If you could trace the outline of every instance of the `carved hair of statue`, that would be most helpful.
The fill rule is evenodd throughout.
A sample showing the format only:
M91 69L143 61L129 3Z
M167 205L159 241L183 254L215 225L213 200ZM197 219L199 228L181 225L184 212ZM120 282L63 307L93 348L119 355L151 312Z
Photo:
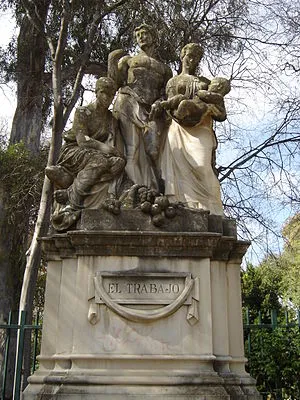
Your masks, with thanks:
M101 89L106 91L107 90L108 90L114 93L117 89L117 85L115 81L112 79L108 77L100 77L96 82L95 91L97 94L97 91Z
M209 86L209 91L214 92L216 92L221 94L224 96L230 92L231 88L230 82L228 79L221 77L216 77L212 79Z
M141 30L145 30L149 32L151 35L154 43L157 43L157 32L154 27L145 23L142 24L134 29L134 38L136 41L136 36L137 32Z
M203 56L204 52L204 51L203 47L196 43L189 43L183 47L181 51L180 56L181 60L184 58L185 54L189 51L195 54L196 57L199 58L199 62Z

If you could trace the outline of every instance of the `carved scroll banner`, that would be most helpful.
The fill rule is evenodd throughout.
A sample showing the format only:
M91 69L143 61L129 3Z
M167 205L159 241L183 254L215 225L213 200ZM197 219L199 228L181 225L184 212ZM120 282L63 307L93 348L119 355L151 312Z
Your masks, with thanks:
M156 320L167 317L177 311L180 307L184 305L188 306L187 320L192 325L198 322L199 318L198 313L199 291L199 278L193 279L190 273L149 273L99 272L94 276L90 277L89 297L90 305L88 318L91 324L97 323L99 319L98 309L97 304L104 304L120 316L134 322L147 322Z

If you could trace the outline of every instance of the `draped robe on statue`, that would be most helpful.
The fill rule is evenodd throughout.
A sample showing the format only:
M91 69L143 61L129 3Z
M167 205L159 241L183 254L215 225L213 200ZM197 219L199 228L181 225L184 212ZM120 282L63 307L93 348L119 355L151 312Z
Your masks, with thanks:
M134 183L154 188L157 186L155 174L145 148L145 128L147 127L149 116L150 106L143 101L134 90L127 86L120 89L114 105L114 114L119 119L121 133L125 142L126 160L127 160L126 171L128 176L132 181ZM126 139L130 136L130 140Z
M217 146L216 136L212 127L213 123L212 107L200 120L195 126L188 126L181 124L173 117L166 139L161 158L161 167L162 177L165 182L165 195L173 202L179 201L192 208L196 208L208 210L213 214L220 215L224 215L221 199L220 184L212 166L213 155ZM189 92L191 99L197 90L197 86L201 86L201 81L196 77L190 75L186 75L183 82L182 76L178 76L171 79L168 84L175 95L182 91L185 93Z

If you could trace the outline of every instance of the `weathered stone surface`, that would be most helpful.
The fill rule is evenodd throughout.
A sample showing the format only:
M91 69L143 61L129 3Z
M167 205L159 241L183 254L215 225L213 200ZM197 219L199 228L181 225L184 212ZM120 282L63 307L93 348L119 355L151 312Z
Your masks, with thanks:
M164 226L157 228L152 224L150 215L145 214L139 209L123 209L119 215L115 215L103 209L95 210L83 210L77 226L78 231L70 231L64 234L53 234L43 240L43 247L47 258L68 257L74 254L82 255L149 256L159 257L163 256L174 257L178 256L195 257L209 257L213 260L227 260L232 257L241 260L250 243L236 240L236 225L234 220L214 215L210 215L208 211L180 208L174 218L166 220Z
M165 218L163 225L159 227L154 226L150 215L144 213L139 209L122 209L118 216L111 213L104 209L94 210L87 209L82 211L81 218L77 225L77 229L81 230L90 231L112 230L113 231L143 231L166 232L213 232L220 233L226 236L236 237L236 224L235 220L216 215L209 214L209 211L185 208L180 208L176 210L176 214L174 218Z
M133 256L144 257L148 256L153 257L192 257L205 258L209 257L213 260L229 260L231 257L240 261L245 251L251 243L243 241L239 241L231 237L224 237L220 234L216 233L194 232L187 233L183 232L177 234L173 232L162 232L140 231L135 232L123 231L71 231L62 235L53 235L43 240L43 248L46 258L50 259L59 257L62 258L69 257L75 254L80 255Z
M97 230L128 231L181 232L208 232L208 223L209 213L205 211L183 208L176 211L176 215L173 219L166 218L163 225L158 228L154 226L150 215L144 213L139 209L122 209L120 215L115 215L103 209L95 210L83 210L80 220L76 228L80 230L91 231ZM222 233L222 216L221 219L219 230L212 230L212 232L217 232Z
M116 79L125 84L120 88L114 104L113 113L115 117L119 120L121 131L125 144L125 154L127 161L125 169L128 177L134 184L145 185L150 188L158 189L161 191L159 179L159 171L160 167L158 163L164 121L159 114L156 118L154 111L156 101L160 100L164 93L165 86L172 74L170 67L162 62L157 51L157 33L155 27L143 24L135 28L134 33L139 49L138 53L132 56L128 55L122 58L114 69L118 71ZM152 106L151 118L151 120L149 114Z
M131 386L130 390L118 385L107 385L100 387L77 385L74 391L74 387L67 384L54 386L50 385L37 385L36 391L27 391L23 396L23 400L31 399L36 395L36 399L43 400L61 399L64 400L82 400L83 398L91 400L126 400L142 400L140 399L151 400L155 399L164 400L172 400L176 399L185 400L228 400L231 398L223 388L219 388L212 385L204 386L200 387L196 385L176 386L167 386L161 385L158 387L138 385L139 386ZM241 400L247 400L244 396Z
M24 400L51 399L59 400L82 399L143 399L238 400L259 399L254 381L244 370L245 363L242 333L240 282L240 258L245 251L248 243L238 241L232 236L223 237L220 233L206 232L96 231L74 231L43 239L44 252L49 259L43 337L39 369L30 379L30 384L24 395Z
M203 49L196 43L187 44L181 51L182 73L171 79L171 70L156 55L156 32L151 26L143 24L134 30L140 52L132 57L117 49L109 57L109 78L99 78L96 87L97 102L77 109L72 130L68 132L57 165L48 168L46 172L56 186L56 206L51 223L59 233L42 239L43 250L48 263L48 269L43 332L39 368L29 380L23 400L74 400L141 400L242 400L259 399L254 380L245 372L240 284L240 262L250 242L238 241L235 221L224 217L219 184L215 171L216 136L212 128L214 120L221 122L227 118L223 97L230 91L229 81L223 78L209 79L195 75L197 66L203 55ZM113 108L114 118L108 108L116 89L115 83L120 87Z
M216 232L234 236L234 225L221 219L224 215L219 184L214 166L217 141L212 126L213 119L222 122L227 118L223 97L230 91L230 82L224 78L214 78L210 80L202 76L195 76L197 66L203 55L203 49L198 44L192 43L185 45L181 52L182 70L181 74L172 78L171 68L161 62L156 50L156 30L149 25L143 24L135 29L135 34L140 51L132 57L120 49L112 52L109 57L109 77L101 77L96 84L96 102L76 109L72 129L65 134L65 143L61 149L57 165L46 167L46 174L55 186L52 224L57 233L74 229L78 220L77 229L96 230L159 230L173 232L183 231L188 232ZM137 214L133 220L129 213L119 213L122 208L141 208L153 217ZM155 197L164 197L173 204L169 207L160 207ZM118 86L121 86L114 102L113 116L109 107ZM190 213L180 208L179 204L190 208ZM102 208L112 211L112 215L104 214ZM177 217L168 219L174 212L176 207ZM91 211L81 216L81 210ZM143 190L149 190L148 194L141 195ZM216 215L209 215L207 223L207 212ZM151 191L156 192L152 199Z
M224 215L219 182L214 170L215 152L217 145L216 136L212 128L214 119L220 122L226 120L226 113L224 101L224 97L230 90L230 82L224 78L215 78L210 80L202 76L196 76L196 69L203 56L204 49L196 43L189 43L183 47L180 55L182 66L182 72L169 80L166 87L167 101L161 101L160 106L168 111L172 118L171 126L169 126L161 157L161 165L162 177L165 181L165 194L172 202L179 201L191 207L207 209L212 213L218 215Z
M237 229L236 220L229 218L223 218L222 223L223 221L223 235L226 236L231 236L236 237L237 235Z
M217 232L223 234L223 218L221 215L217 215L211 214L208 217L208 227L207 231L210 232Z
M67 230L74 226L79 217L81 208L99 208L110 195L116 196L118 189L117 182L121 182L118 178L123 171L126 163L125 158L120 148L120 135L117 122L108 108L112 101L117 89L116 84L111 78L101 77L96 81L96 101L86 106L78 107L75 113L72 129L65 134L65 143L62 147L56 166L48 166L45 171L47 176L54 185L54 190L55 205L52 217L52 225L57 231L62 232Z

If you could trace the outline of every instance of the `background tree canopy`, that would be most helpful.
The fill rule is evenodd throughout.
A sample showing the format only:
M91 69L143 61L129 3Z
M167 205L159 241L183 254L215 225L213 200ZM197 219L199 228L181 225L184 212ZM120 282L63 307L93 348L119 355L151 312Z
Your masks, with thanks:
M262 316L267 315L270 309L274 309L278 311L285 307L296 310L300 308L300 289L299 285L300 279L300 218L300 214L298 213L286 223L283 229L283 234L285 238L285 244L282 254L278 255L268 255L256 268L252 264L248 264L245 270L241 272L243 293L243 306L251 309L257 315L259 310L262 312Z

